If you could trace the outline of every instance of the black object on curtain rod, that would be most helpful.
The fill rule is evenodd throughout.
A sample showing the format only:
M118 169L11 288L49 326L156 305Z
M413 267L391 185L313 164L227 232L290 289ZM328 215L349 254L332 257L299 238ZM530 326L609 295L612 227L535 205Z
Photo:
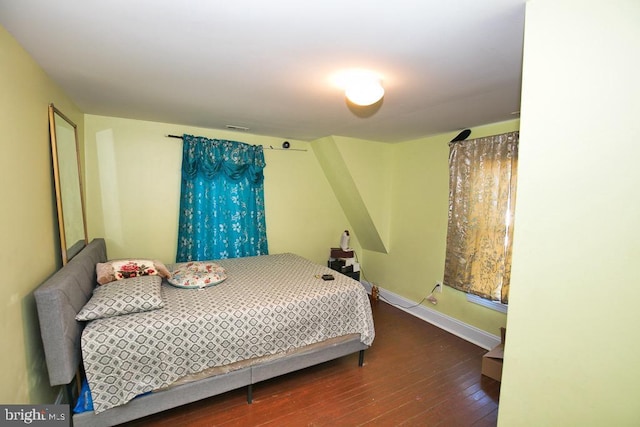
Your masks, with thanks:
M466 129L462 131L449 142L452 143L462 141L466 139L471 133L471 130L467 129Z
M274 148L273 146L269 146L267 147L263 146L263 149L279 150L284 151L307 151L307 149L303 149L289 148L291 144L287 141L283 141L282 148ZM183 137L182 136L169 134L165 136L169 138L183 139Z

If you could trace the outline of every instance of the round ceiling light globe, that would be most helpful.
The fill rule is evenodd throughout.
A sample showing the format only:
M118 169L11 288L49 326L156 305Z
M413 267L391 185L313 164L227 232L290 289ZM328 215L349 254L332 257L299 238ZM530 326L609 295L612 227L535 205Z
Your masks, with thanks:
M384 95L384 89L379 80L371 80L369 81L353 82L348 85L345 91L346 97L354 104L362 106L369 106L379 101Z

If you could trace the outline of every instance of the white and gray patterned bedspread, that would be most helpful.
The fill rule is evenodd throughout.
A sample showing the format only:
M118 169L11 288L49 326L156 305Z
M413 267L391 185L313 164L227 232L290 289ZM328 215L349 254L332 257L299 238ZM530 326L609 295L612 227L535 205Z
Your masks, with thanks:
M216 261L227 270L228 279L219 285L203 289L177 289L163 282L162 293L164 308L148 312L123 315L89 322L83 332L82 347L84 366L91 390L96 413L126 403L137 395L169 385L181 377L215 366L221 366L246 359L276 354L346 334L359 333L364 344L371 345L375 335L369 300L363 287L354 280L293 254L280 254ZM337 280L325 281L314 276L332 272Z

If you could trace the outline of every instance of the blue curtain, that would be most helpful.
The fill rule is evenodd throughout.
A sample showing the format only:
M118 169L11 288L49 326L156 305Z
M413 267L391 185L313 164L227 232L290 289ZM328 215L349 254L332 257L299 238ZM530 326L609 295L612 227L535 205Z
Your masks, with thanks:
M231 258L268 254L264 208L263 170L265 166L264 156L262 147L233 141L215 140L187 135L183 135L183 156L177 262Z

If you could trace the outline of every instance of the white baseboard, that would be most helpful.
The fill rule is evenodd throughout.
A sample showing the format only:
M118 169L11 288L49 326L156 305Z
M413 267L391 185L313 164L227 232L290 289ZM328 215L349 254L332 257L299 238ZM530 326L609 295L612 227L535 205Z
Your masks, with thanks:
M487 350L489 350L500 344L500 337L489 333L473 326L460 321L423 305L417 305L417 303L394 293L378 287L380 297L391 304L404 311L474 344ZM362 283L367 292L371 293L371 284L363 281Z

